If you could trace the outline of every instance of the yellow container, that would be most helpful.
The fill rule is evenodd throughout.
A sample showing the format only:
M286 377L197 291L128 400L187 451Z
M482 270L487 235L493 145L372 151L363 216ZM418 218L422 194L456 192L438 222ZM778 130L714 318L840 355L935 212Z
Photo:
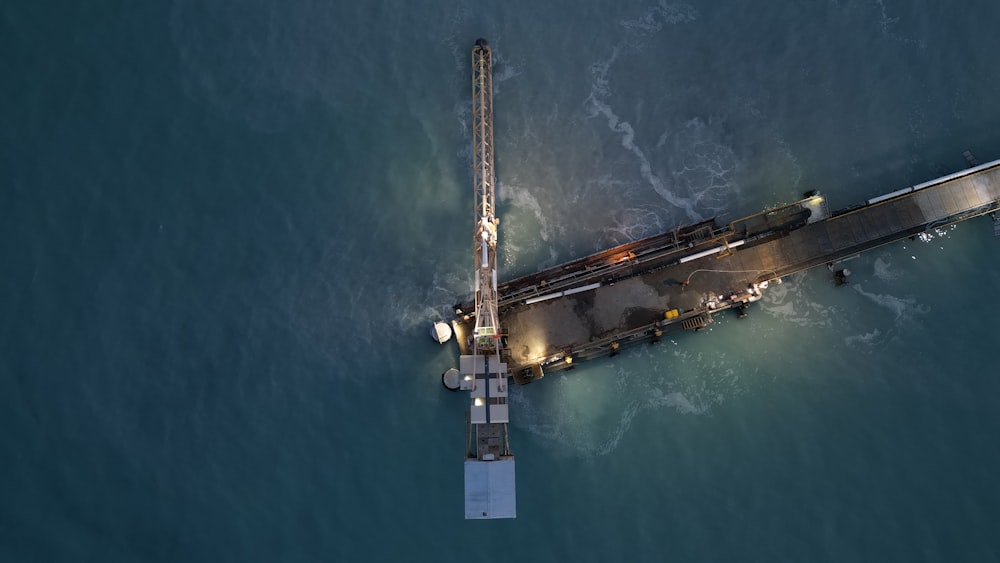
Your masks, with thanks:
M674 319L678 317L679 313L678 309L673 309L666 311L664 315L665 319Z

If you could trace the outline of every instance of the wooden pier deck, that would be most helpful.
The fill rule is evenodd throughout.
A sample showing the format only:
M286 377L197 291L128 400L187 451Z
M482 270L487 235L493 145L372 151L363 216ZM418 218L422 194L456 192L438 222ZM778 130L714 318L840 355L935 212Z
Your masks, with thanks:
M570 367L576 361L616 353L625 346L657 339L670 332L699 329L711 322L713 313L757 301L768 285L787 275L838 260L939 227L996 211L1000 205L1000 160L871 199L826 217L823 197L816 196L720 226L708 221L624 245L499 285L500 323L505 335L502 354L516 383L526 383L542 377L546 373ZM471 323L467 303L456 307L455 331L464 354Z

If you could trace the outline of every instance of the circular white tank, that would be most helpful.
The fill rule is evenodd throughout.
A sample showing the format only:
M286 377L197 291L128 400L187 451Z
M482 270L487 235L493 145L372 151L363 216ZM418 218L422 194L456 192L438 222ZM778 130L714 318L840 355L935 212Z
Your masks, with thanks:
M433 324L431 331L431 337L436 341L443 344L451 338L452 334L452 327L447 323L440 321Z
M460 386L460 372L455 368L450 368L442 374L442 384L448 389L454 391L458 390Z

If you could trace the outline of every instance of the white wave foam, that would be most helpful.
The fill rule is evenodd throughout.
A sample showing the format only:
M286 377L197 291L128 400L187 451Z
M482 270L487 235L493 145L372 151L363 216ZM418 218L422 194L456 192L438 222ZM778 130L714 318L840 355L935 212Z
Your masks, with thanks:
M539 234L542 240L548 241L552 234L550 225L552 225L542 208L538 200L531 189L517 186L507 182L498 183L497 197L501 202L508 203L523 211L527 211L537 219L541 226Z
M433 280L423 291L422 297L419 288L415 287L409 291L401 289L392 292L395 297L388 302L391 318L395 319L400 333L406 334L437 321L451 318L454 304L469 296L473 291L471 279L467 276L456 271L447 272L435 272Z
M907 126L913 138L919 139L923 139L927 138L927 134L923 131L926 123L926 116L924 110L917 105L913 105L910 109L907 116ZM919 160L913 162L919 162Z
M791 277L790 281L780 284L771 284L764 293L764 297L760 302L761 309L770 316L805 327L831 327L836 316L836 308L825 306L812 300L804 291L804 284L799 283L805 274L800 273Z
M457 101L453 107L453 112L461 133L464 139L469 142L464 143L457 150L457 155L471 165L472 155L471 131L472 109L471 105L468 100Z
M460 43L458 39L461 35L464 38L465 34L460 32L468 27L467 22L469 15L469 8L467 4L462 3L454 8L449 25L450 33L441 41L449 48L454 60L456 73L460 72L467 69L469 65L468 52L471 47Z
M704 218L704 213L717 214L733 200L736 189L731 179L737 164L737 159L732 149L717 141L724 136L714 124L710 128L701 119L690 119L680 130L663 130L652 149L657 153L665 152L670 160L666 167L669 177L657 172L648 154L648 148L641 146L632 123L623 117L613 106L610 72L618 59L640 52L642 45L634 40L658 32L667 24L675 25L696 20L698 11L686 4L669 4L662 1L637 18L621 22L622 26L634 33L614 46L608 56L590 65L591 89L584 103L586 115L591 118L602 118L608 128L618 139L621 145L637 163L639 178L670 206L681 210L689 221L698 221ZM641 109L642 99L634 103ZM670 147L665 151L661 150L669 143Z
M510 63L501 51L492 50L494 64L492 80L494 98L501 94L504 83L520 75L521 71L514 64Z
M590 98L591 105L595 112L605 116L610 130L620 134L622 147L634 154L639 163L639 170L641 175L656 192L666 201L676 207L683 209L688 218L694 221L700 221L703 217L695 211L692 199L679 196L666 187L665 182L652 171L652 167L644 152L634 141L635 133L630 123L620 120L618 116L609 105L594 98Z
M796 188L800 186L803 175L803 170L787 141L775 130L771 136L773 141L777 147L778 160L785 160L780 163L783 178Z
M647 11L637 18L621 21L620 25L629 30L641 34L653 34L660 31L664 25L690 22L696 20L699 14L695 8L687 4L671 3L661 0L658 4L647 9Z
M536 188L527 187L504 181L497 183L497 196L499 201L510 205L519 210L514 213L508 212L502 227L503 244L499 254L506 270L515 270L520 267L515 257L527 258L529 255L537 257L537 250L545 250L546 258L534 266L540 269L558 263L558 254L555 244L565 236L565 225L559 222L547 212L548 208L541 202L535 194L545 192ZM522 252L530 247L536 252Z
M850 347L855 348L862 346L870 348L882 342L885 338L882 338L883 334L878 328L876 328L869 332L861 334L849 336L844 339L846 345Z
M671 171L673 185L690 194L692 205L700 209L705 209L715 214L725 209L737 195L738 189L731 179L738 166L737 156L731 148L716 141L722 134L712 125L698 118L687 120L684 127L671 136L672 146L667 152L670 156L668 167Z
M918 39L907 37L900 35L894 31L895 26L899 23L900 17L890 17L887 9L883 0L875 0L875 3L879 10L880 16L878 23L881 29L883 36L905 44L916 46L923 50L926 46L926 40L922 38Z
M639 164L639 171L642 178L668 203L683 210L691 221L700 221L703 217L694 210L694 203L691 199L680 196L669 189L663 179L653 172L652 166L644 151L635 143L635 131L630 123L621 119L613 109L604 99L610 92L607 75L620 50L616 47L606 61L599 61L591 65L592 85L590 94L586 100L589 117L604 116L609 129L620 137L621 146L634 155Z
M888 253L884 253L877 257L874 263L874 275L879 279L887 282L892 281L899 277L900 273L891 267L891 260Z
M597 424L586 411L568 408L564 405L554 405L548 409L534 403L527 393L518 388L512 388L510 400L518 415L512 424L531 433L573 450L579 455L587 457L607 455L615 450L629 430L635 417L643 411L661 408L668 408L684 414L703 414L706 409L696 404L681 392L662 392L655 389L641 399L632 399L621 406L612 426ZM636 395L635 390L623 390L622 395Z
M613 225L605 228L605 231L609 233L611 238L616 244L620 244L637 240L665 231L664 223L654 210L640 208L627 208L615 211L612 215Z
M930 308L924 305L917 304L916 300L897 297L889 294L879 294L866 292L860 284L856 284L852 286L857 292L870 300L877 305L888 310L893 313L893 317L897 325L912 321L915 317L929 313Z
M745 392L745 383L740 376L746 369L735 365L721 353L693 352L675 345L629 348L616 360L602 360L613 374L599 375L592 373L554 374L546 385L558 387L541 393L512 390L511 403L519 415L511 424L569 449L577 455L588 457L605 455L614 451L630 430L636 416L664 409L683 415L702 415L732 396Z
M548 246L549 257L538 264L537 269L540 270L546 269L559 264L560 260L560 256L553 245Z

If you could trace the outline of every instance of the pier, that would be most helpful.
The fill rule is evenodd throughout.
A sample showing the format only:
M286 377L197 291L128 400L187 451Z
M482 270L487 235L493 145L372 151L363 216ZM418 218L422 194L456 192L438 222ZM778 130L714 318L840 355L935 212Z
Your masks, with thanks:
M468 391L464 471L465 519L516 518L515 461L509 445L508 383L528 384L556 371L572 368L575 362L618 353L629 346L657 341L669 333L700 330L712 324L714 315L732 308L741 318L772 284L793 273L826 265L838 286L847 283L849 272L837 264L863 252L985 214L992 219L994 233L1000 237L1000 160L980 164L971 152L962 153L970 168L830 212L830 202L819 192L805 193L803 199L723 224L713 218L619 246L499 284L496 255L500 222L495 213L492 75L492 54L486 40L478 39L472 49L472 127L475 206L473 238L474 291L472 300L454 306L455 319L433 323L432 337L441 344L455 334L461 353L457 367L443 372L441 382L451 391Z
M499 325L502 329L499 353L515 383L530 383L553 371L571 368L574 362L614 354L628 346L657 340L668 333L705 328L712 322L712 315L733 308L740 315L781 277L819 266L829 266L838 283L845 283L847 272L836 267L838 261L931 230L983 215L991 215L996 233L1000 235L1000 220L997 216L1000 198L1000 159L874 198L830 213L828 201L820 193L810 193L802 200L721 225L713 219L623 245L497 285ZM452 325L463 354L469 352L476 315L473 303L457 304Z
M473 161L475 193L474 234L472 244L475 278L475 301L470 305L472 313L470 322L462 327L467 341L463 347L458 369L442 374L442 381L448 389L469 391L469 410L466 417L466 452L464 464L465 519L516 518L515 459L509 447L508 431L509 413L507 400L508 396L509 368L502 358L497 277L496 249L498 220L495 215L495 181L493 144L492 65L491 49L485 39L478 39L472 49Z

